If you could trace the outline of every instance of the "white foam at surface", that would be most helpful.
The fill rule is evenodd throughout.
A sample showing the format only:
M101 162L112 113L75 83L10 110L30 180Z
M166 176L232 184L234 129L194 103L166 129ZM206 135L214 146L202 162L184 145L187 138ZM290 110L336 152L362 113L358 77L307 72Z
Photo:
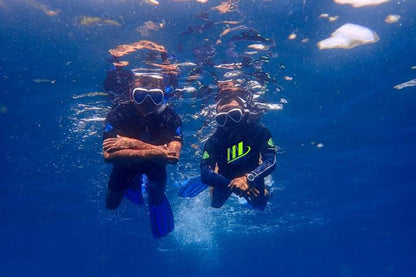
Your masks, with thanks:
M250 44L252 45L248 45L247 48L258 50L268 50L269 48L269 46L262 44Z
M320 41L317 45L319 49L333 49L335 48L350 49L360 45L378 42L379 38L378 35L373 31L365 27L355 24L347 23L339 28L334 32L332 33L330 38Z
M347 4L351 5L356 8L367 6L374 6L391 1L389 0L334 0L335 3L340 4L342 5Z
M398 22L400 20L401 16L396 14L390 14L386 16L385 21L387 23L392 24Z
M416 86L416 79L413 79L408 81L395 86L394 87L395 89L400 90L407 87L411 87Z
M105 117L92 117L90 118L89 118L81 119L86 122L101 122L105 121Z

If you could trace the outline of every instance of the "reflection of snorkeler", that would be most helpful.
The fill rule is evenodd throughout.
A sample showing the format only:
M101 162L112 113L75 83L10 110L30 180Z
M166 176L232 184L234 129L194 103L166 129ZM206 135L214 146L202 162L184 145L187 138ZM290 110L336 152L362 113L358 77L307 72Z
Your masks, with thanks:
M143 61L145 68L129 70L124 67L129 64L127 61L120 61L119 56L112 56L109 61L112 63L107 72L107 75L104 84L105 91L108 92L113 103L116 104L130 101L129 84L131 80L134 76L134 72L140 71L155 72L161 72L163 77L164 91L168 97L172 97L175 93L175 90L178 85L177 74L178 76L178 70L177 66L170 64L170 60L174 59L175 57L173 53L169 54L165 51L159 52L152 48L143 55ZM126 52L122 52L123 47L119 46L117 48L110 50L112 53L116 53L121 56L130 53L130 49L128 46ZM140 41L132 44L133 45L157 45L157 48L164 49L163 45L158 45L150 41Z
M141 74L131 73L131 81L127 84L130 97L128 102L121 103L113 107L106 117L103 141L104 160L114 166L108 184L106 203L107 208L116 209L122 200L127 189L132 190L139 195L138 202L142 202L141 187L145 185L147 191L151 225L153 234L155 238L163 237L173 230L174 226L171 207L165 193L166 181L166 164L176 164L179 158L182 145L181 118L167 105L165 87L162 76L154 73ZM147 178L147 184L141 183L143 173Z
M128 92L129 90L129 84L132 78L133 78L133 74L131 70L124 69L123 67L116 67L112 65L110 69L107 71L107 75L104 84L104 88L106 92L108 92L111 99L114 104L122 103L130 100L130 96Z
M220 208L233 192L240 197L244 197L252 207L263 211L268 201L268 191L264 183L264 178L274 170L276 165L276 148L274 144L270 133L266 128L255 121L251 121L245 107L243 100L236 95L237 90L234 87L234 92L227 96L225 91L222 91L222 98L218 101L216 111L216 119L218 127L214 134L210 137L205 145L201 165L201 180L211 187L211 192L212 200L211 205L216 208Z

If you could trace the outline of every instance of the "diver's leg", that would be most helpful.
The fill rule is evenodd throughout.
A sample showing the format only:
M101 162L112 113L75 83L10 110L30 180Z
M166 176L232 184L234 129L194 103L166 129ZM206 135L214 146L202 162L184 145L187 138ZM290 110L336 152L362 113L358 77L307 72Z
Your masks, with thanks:
M139 173L138 173L131 181L129 186L125 192L124 196L132 202L132 203L137 204L144 204L142 192L143 174Z
M148 200L150 204L156 205L160 204L164 198L166 185L167 175L165 166L154 165L148 167L145 171L148 181L147 188L148 196Z
M125 191L114 191L110 189L107 190L106 199L106 206L109 210L113 210L117 208L120 204L124 196Z
M106 196L106 207L111 210L116 209L120 204L124 196L124 194L134 176L134 172L130 171L127 166L114 166L110 176L108 184L108 188Z
M228 187L217 186L215 187L211 187L210 191L211 197L211 206L215 208L221 208L230 196L232 192Z

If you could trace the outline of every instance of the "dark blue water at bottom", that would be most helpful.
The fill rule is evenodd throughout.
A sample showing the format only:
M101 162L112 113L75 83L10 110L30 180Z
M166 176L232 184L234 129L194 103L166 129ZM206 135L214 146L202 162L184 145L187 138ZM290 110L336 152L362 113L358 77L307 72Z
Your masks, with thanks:
M112 43L103 30L88 31L57 25L64 31L60 35L52 36L41 28L48 19L41 16L30 25L31 31L24 30L10 10L1 9L7 18L1 28L1 45L3 56L1 62L1 123L0 232L0 276L180 276L414 276L416 253L416 208L415 203L416 147L415 86L396 91L392 86L415 78L416 71L409 69L416 65L414 33L413 7L409 4L402 10L397 10L395 5L377 7L374 17L362 19L370 10L365 8L359 12L343 6L331 6L330 12L341 14L342 23L351 21L375 27L381 38L376 44L362 46L349 50L330 50L322 53L313 46L292 46L285 36L299 23L294 17L305 19L305 9L298 8L296 0L294 5L281 3L265 14L276 12L282 20L262 30L265 36L274 36L279 43L280 60L287 68L286 74L295 76L296 82L285 83L282 95L290 102L280 111L267 113L263 119L281 149L278 156L279 166L273 174L272 197L265 212L252 211L234 197L220 210L210 209L207 191L193 199L178 199L176 184L198 174L199 158L191 147L195 139L191 136L200 127L189 121L184 122L185 143L182 158L178 165L168 167L168 196L171 201L175 219L175 231L166 238L155 240L151 237L147 208L124 201L116 211L107 211L104 206L106 184L111 168L103 162L101 155L101 130L90 130L76 107L83 101L72 97L91 91L101 91L107 64L105 51L111 47L138 39L117 34ZM378 22L389 12L402 12L402 26L388 28ZM335 27L315 38L317 24L302 29L314 43L328 35ZM73 7L62 14L63 22L72 14L97 13L97 8L83 8L82 12ZM255 5L248 17L258 19L252 23L260 27L262 23ZM56 78L56 84L32 82L37 78ZM322 9L311 5L310 16L318 17ZM66 40L69 31L76 33L74 40ZM183 117L196 111L180 110ZM287 12L279 12L281 4Z

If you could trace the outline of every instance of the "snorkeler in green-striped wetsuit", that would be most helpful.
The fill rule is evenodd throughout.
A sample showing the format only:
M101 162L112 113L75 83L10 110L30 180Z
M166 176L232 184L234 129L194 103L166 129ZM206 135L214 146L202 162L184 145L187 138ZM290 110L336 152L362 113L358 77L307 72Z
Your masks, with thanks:
M214 134L207 141L204 148L201 164L201 181L211 187L211 206L217 208L221 208L232 193L245 198L252 207L259 210L264 210L266 206L269 194L264 182L264 178L272 172L276 166L276 149L270 133L268 129L258 123L257 120L250 120L249 111L245 108L245 103L238 95L240 88L230 87L222 89L221 95L225 95L217 102L216 113L216 120L218 127Z

